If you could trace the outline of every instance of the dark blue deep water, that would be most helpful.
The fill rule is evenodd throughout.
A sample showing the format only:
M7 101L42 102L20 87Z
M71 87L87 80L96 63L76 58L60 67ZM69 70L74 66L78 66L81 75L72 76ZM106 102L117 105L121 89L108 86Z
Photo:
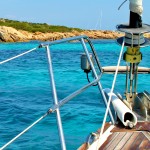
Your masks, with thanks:
M31 53L7 63L0 65L0 147L10 140L20 132L44 114L53 104L53 100L50 83L47 61L45 49L40 49ZM103 119L105 108L97 87L90 87L87 91L75 98L60 109L65 137L66 141L67 149L71 150L76 149L83 143L90 132L95 131L100 127ZM58 97L59 101L84 85L88 83L84 72L80 68L80 56L83 51L80 43L67 43L65 44L56 45L51 47L51 53L53 61L54 74L55 78ZM9 146L5 149L25 150L29 149L30 150L61 150L59 139L55 114L53 114L48 116ZM116 65L120 50L120 46L116 44L114 40L97 40L92 42L94 42L94 46L99 56L102 66L111 65ZM14 56L39 45L39 41L32 41L34 42L18 43L0 43L0 61ZM149 75L138 75L138 91L142 91L145 89L149 91L150 79ZM150 60L149 58L150 48L142 48L141 51L143 54L143 62L139 65L150 67ZM119 75L116 84L115 91L124 92L125 82L125 75ZM113 79L113 75L103 75L101 80L104 88L110 87ZM123 61L120 64L125 65ZM92 81L92 76L90 76L90 77Z

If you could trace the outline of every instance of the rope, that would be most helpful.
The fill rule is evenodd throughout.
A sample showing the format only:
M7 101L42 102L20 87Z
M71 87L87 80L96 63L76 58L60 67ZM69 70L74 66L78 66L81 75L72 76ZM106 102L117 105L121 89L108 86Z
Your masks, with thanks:
M91 83L90 79L89 78L89 72L86 72L86 76L89 83ZM97 86L98 84L97 83L92 86Z
M101 131L99 136L99 140L98 141L96 150L98 150L98 144L101 138L104 128L105 123L107 118L108 112L110 105L111 100L114 88L117 76L120 63L124 48L124 44L125 42L123 39L123 41L120 53L117 66L116 71L115 73L113 82L112 87L110 93L109 100L108 101L106 110L102 125Z
M29 53L37 49L38 48L34 48L32 49L20 54L10 58L0 62L0 65L15 59Z
M127 0L126 0L123 2L122 3L118 8L119 11L120 9L124 4Z

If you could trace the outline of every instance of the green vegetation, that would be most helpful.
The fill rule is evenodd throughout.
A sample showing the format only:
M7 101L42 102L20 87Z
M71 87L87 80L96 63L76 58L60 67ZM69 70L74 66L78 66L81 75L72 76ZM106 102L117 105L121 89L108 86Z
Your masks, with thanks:
M35 23L23 22L17 21L6 19L0 19L0 26L5 26L12 27L18 30L21 29L19 30L23 30L31 32L44 32L42 33L51 32L70 32L74 30L79 31L79 32L82 31L81 29L77 28L71 28L64 26L59 26L49 25L45 23Z

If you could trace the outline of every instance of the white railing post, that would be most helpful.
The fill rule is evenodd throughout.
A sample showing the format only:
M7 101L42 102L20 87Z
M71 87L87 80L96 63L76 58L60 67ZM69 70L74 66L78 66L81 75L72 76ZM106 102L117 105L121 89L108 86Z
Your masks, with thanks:
M94 75L97 80L98 76L95 69L93 64L90 58L90 56L84 41L82 37L81 40L81 42L86 54L87 58L89 62ZM98 82L98 87L101 93L105 103L105 104L107 108L107 101L106 97L104 93L100 82ZM114 118L110 109L109 110L109 115L111 120L113 124L115 123Z
M58 99L56 89L54 78L53 70L52 66L52 62L51 58L50 49L48 45L46 47L47 55L49 72L50 77L51 81L52 90L54 102L55 105L59 104L58 103ZM65 140L62 126L61 118L59 108L57 108L56 113L58 128L60 137L61 145L62 150L66 150Z

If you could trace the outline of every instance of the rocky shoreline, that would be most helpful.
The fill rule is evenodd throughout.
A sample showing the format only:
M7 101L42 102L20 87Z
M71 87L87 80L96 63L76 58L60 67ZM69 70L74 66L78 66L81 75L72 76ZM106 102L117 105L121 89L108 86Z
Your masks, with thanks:
M76 36L83 35L87 35L89 38L94 39L115 39L119 37L123 36L123 33L116 32L112 31L106 31L98 30L100 31L94 30L85 30L81 32L76 31L68 32L61 33L61 32L46 33L38 32L33 33L21 30L17 30L11 27L1 26L0 27L0 42L20 42L34 40L47 41L47 40L51 41L60 39L65 38ZM150 38L150 34L146 34L146 37Z

